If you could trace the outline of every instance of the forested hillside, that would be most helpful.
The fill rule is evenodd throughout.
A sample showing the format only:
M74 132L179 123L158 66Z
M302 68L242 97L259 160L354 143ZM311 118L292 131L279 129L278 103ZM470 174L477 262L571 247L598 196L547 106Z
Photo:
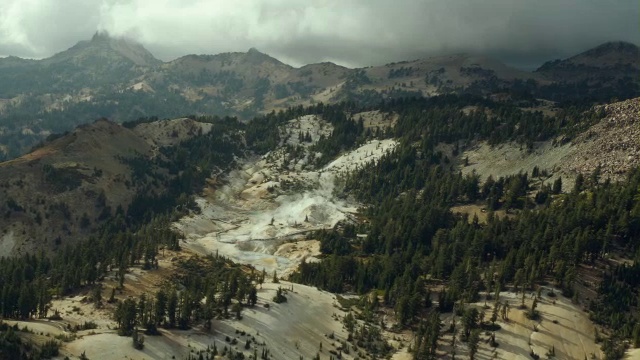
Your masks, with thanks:
M567 118L553 119L506 108L481 108L467 115L459 111L462 105L483 105L456 98L443 98L414 103L390 104L400 115L394 135L401 139L401 145L394 153L348 177L344 192L356 196L368 205L364 213L369 221L363 225L320 233L321 248L327 256L321 263L304 263L293 279L338 292L353 291L363 294L373 290L382 291L385 306L393 307L401 325L422 328L433 312L449 312L463 304L480 300L480 293L493 294L510 287L522 292L533 291L541 284L551 283L562 289L562 294L588 306L593 320L611 330L611 337L603 347L607 358L618 358L623 339L633 336L637 345L640 340L638 321L637 263L640 259L640 192L640 173L636 168L623 183L612 183L595 172L588 178L578 175L574 189L562 189L562 180L543 183L550 175L537 171L496 179L490 178L481 184L477 175L464 176L452 170L451 161L435 148L440 142L459 144L474 139L483 138L496 144L509 140L525 142L539 140L584 126L598 119L598 113L567 113ZM602 263L611 252L626 254L633 265L611 263L604 267L602 282L597 287L597 298L585 299L575 290L583 267ZM482 203L488 212L486 223L451 213L450 209L454 204ZM435 352L434 328L426 326L415 355L419 359L431 358ZM496 210L506 210L508 216L495 216ZM434 294L429 293L444 282L446 286ZM366 238L356 237L356 233L366 233Z
M135 348L144 348L142 333L157 335L160 329L216 329L212 321L242 320L242 310L256 306L258 288L267 280L278 284L279 276L214 255L176 258L173 272L154 292L135 298L115 298L116 290L121 292L133 268L156 273L162 249L178 253L185 242L171 224L183 216L203 210L193 200L206 186L221 187L222 174L236 168L241 159L286 149L288 161L299 161L311 134L299 132L299 144L290 146L280 130L289 120L315 114L333 128L308 147L313 156L305 166L322 171L339 155L375 139L396 139L395 150L342 176L339 188L333 189L337 198L355 198L361 206L356 216L339 223L335 228L306 233L306 238L320 240L321 261L303 262L290 280L333 292L363 295L358 319L344 316L349 335L331 357L348 356L343 350L359 348L374 358L389 354L391 349L380 334L386 328L376 314L387 311L394 331L411 331L416 335L409 348L414 359L435 359L447 330L440 328L441 317L452 312L463 319L461 340L473 349L481 330L496 333L495 320L480 318L469 303L492 302L496 318L499 309L509 307L499 296L509 290L523 296L523 309L530 318L540 318L536 305L524 306L524 294L539 293L544 285L559 290L560 295L585 308L602 331L598 335L606 359L620 359L626 346L640 346L639 294L640 262L640 169L633 169L624 181L612 182L597 173L577 174L571 189L548 169L536 168L510 176L482 179L475 173L464 175L459 171L463 149L481 140L495 146L514 141L526 149L536 143L583 133L606 115L598 108L566 105L552 116L480 97L448 95L429 98L397 99L373 105L351 102L296 107L260 116L245 125L234 118L194 117L193 122L211 125L210 131L195 130L183 139L152 147L148 141L139 151L111 154L126 171L130 198L119 207L107 210L105 202L95 205L99 195L86 192L72 193L98 207L95 218L78 214L67 219L78 241L62 241L52 252L36 251L21 256L0 258L0 310L3 318L25 320L60 316L50 305L52 301L83 292L99 307L109 298L120 335L132 336ZM47 165L49 153L19 158L20 171L47 185L57 199L103 175L77 177L67 172L78 167ZM59 216L46 199L11 201L8 195L1 204L8 230L15 219ZM26 345L12 332L3 329L0 356L46 359L59 343ZM108 124L107 129L128 134L145 126L145 133L169 123L150 117L122 125ZM366 126L360 114L372 110L395 115L394 124L383 127ZM41 149L64 154L80 135L75 132L43 144ZM451 208L470 204L486 211L486 220L454 213ZM256 344L247 338L245 350L224 351L228 358L258 357ZM286 303L286 290L278 287L273 303ZM101 294L107 278L115 281L111 296ZM597 282L589 283L584 275L591 270L598 274ZM275 358L264 343L261 359ZM33 238L33 244L44 244L52 239ZM19 186L20 176L3 186ZM14 163L4 163L0 169L13 169ZM40 205L51 212L33 213Z

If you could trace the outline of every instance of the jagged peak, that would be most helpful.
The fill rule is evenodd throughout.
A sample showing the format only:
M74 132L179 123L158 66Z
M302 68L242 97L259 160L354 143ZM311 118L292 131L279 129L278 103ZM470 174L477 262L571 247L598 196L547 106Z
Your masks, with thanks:
M100 41L109 40L111 39L111 37L108 31L104 30L97 30L92 37L91 42L96 42Z
M109 51L114 52L128 59L137 65L142 66L153 66L162 62L157 59L140 43L130 38L117 36L115 37L106 31L97 31L90 40L80 41L72 47L65 51L58 53L47 60L55 62L71 58L88 51Z

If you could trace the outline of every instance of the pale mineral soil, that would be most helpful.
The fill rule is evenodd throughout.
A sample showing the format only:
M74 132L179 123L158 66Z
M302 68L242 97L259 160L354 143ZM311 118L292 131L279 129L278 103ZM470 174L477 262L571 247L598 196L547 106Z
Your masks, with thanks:
M479 175L482 183L491 175L494 179L525 172L530 174L535 166L542 170L547 170L550 175L557 174L545 180L545 183L551 184L558 176L562 176L564 190L571 190L576 173L567 171L564 164L575 151L575 147L570 144L555 146L550 141L536 144L533 150L529 151L522 145L514 143L509 143L496 146L491 146L485 142L479 143L466 150L460 155L460 159L467 159L468 165L460 164L459 168L465 175L474 172Z
M244 308L242 320L214 320L212 332L208 332L200 327L185 331L160 329L162 336L145 336L144 348L140 351L133 348L131 338L118 336L115 330L101 327L95 330L77 332L77 338L63 345L60 358L67 356L77 357L84 352L88 358L95 359L184 359L188 354L216 346L219 352L225 347L251 355L256 349L260 354L265 345L276 359L297 360L302 356L308 359L320 353L323 358L329 358L329 350L335 350L347 336L341 321L345 314L338 306L335 295L308 286L283 282L277 283L265 283L258 291L258 305ZM56 322L46 323L28 322L28 326L54 335L64 333ZM275 304L272 300L278 287L289 289L286 293L287 303ZM232 345L224 340L227 336L231 339L237 339L237 345ZM245 349L245 343L251 338L250 349ZM329 334L333 334L333 339L328 338ZM347 360L352 356L344 355Z
M393 150L398 143L393 140L374 140L318 169L309 164L315 154L307 150L320 136L329 134L332 126L315 116L306 116L290 121L283 133L283 144L304 146L304 156L285 166L286 154L282 148L264 156L246 160L241 167L218 179L212 179L211 184L196 201L202 211L187 216L173 225L186 236L182 253L169 252L160 256L160 270L145 271L135 267L126 275L124 292L116 294L118 299L154 292L163 282L177 258L217 252L237 262L287 276L303 261L318 261L319 241L305 237L311 230L331 228L338 222L353 219L360 205L351 199L338 198L335 194L343 175ZM279 284L265 283L258 293L259 301L255 307L243 309L243 320L215 320L212 333L198 327L185 331L161 329L162 336L146 336L144 350L134 350L129 337L118 337L111 315L112 309L96 309L84 300L86 294L53 301L52 307L61 311L62 321L36 320L25 324L45 336L72 335L65 327L89 321L97 322L98 329L81 331L62 345L61 356L77 357L84 351L89 358L112 359L179 359L215 344L219 351L226 346L251 354L256 350L260 352L264 343L277 359L313 358L323 343L321 359L330 358L329 350L335 349L347 336L340 319L346 314L339 308L335 295L310 287L283 281ZM510 302L509 322L498 321L502 328L496 332L497 349L481 341L478 359L529 359L531 349L542 357L554 346L557 359L601 358L600 346L594 342L594 327L583 310L561 296L550 298L545 290L538 304L541 320L529 321L518 307L521 299L513 293L503 292L500 299ZM502 176L521 171L529 171L535 166L551 170L570 151L565 147L545 148L550 144L539 144L534 153L525 153L514 144L496 148L482 145L465 153L470 163L462 172L476 171L484 176ZM412 333L394 334L386 332L385 337L397 349L391 359L406 360L412 358L408 346L413 340ZM368 127L382 126L394 118L379 114L363 114ZM286 303L276 304L271 300L279 286L289 290ZM441 356L451 356L450 335L445 334L441 343ZM312 143L298 143L298 132L310 132ZM461 358L467 355L466 344L458 342L455 351ZM103 295L105 299L116 280L109 277ZM458 212L473 214L482 209L461 207ZM232 346L224 341L227 336L238 339L237 345ZM640 354L637 350L630 350L627 358L638 358ZM249 337L253 340L248 351L243 348ZM443 329L448 327L449 318L445 316ZM527 307L533 301L527 295ZM487 319L492 312L487 308ZM335 339L327 338L333 332ZM483 333L482 341L489 336ZM482 302L472 305L482 307Z
M187 238L184 246L198 253L217 253L239 263L252 265L257 269L269 272L277 271L280 276L287 276L303 261L316 261L320 254L318 241L304 237L313 230L333 228L339 221L352 221L360 205L352 199L338 198L335 191L339 186L341 177L366 163L377 160L396 146L397 142L393 140L372 140L356 149L344 154L322 168L315 168L310 162L318 155L308 150L321 136L331 134L332 126L317 116L311 115L291 120L282 132L283 145L301 146L306 150L303 157L289 161L284 147L262 156L246 160L238 170L233 170L220 180L225 185L212 184L196 201L201 210L199 214L193 214L182 219L173 225ZM299 143L298 133L304 134L309 133L312 139L309 143Z
M151 294L160 287L178 258L216 252L237 262L270 271L277 270L279 276L286 276L303 261L315 261L320 253L318 240L304 238L305 234L312 230L332 227L356 213L358 204L351 200L337 198L333 191L341 175L378 158L395 147L395 140L370 141L352 152L345 154L321 169L315 169L307 164L311 156L317 156L309 152L283 172L285 152L279 151L249 160L239 169L226 175L223 186L212 185L197 201L202 211L179 220L174 226L186 236L182 253L167 252L159 255L160 269L149 271L134 267L127 273L124 290L117 293L116 298L136 297L144 293ZM336 350L347 335L341 322L345 314L338 305L335 295L312 287L282 281L278 284L266 283L258 291L258 305L244 308L242 320L215 320L211 333L200 327L185 331L161 329L162 336L146 336L144 350L133 349L131 338L117 336L110 308L98 310L85 300L86 294L53 301L52 306L61 312L64 321L47 325L51 331L71 336L64 326L91 320L97 323L98 329L79 332L62 346L61 356L78 356L84 352L89 358L116 359L179 359L216 345L220 352L225 346L249 355L255 350L261 353L264 343L276 359L313 358L319 351L322 358L328 358L331 350ZM329 124L314 116L308 116L290 121L283 137L285 143L307 147L312 144L298 142L297 132L310 133L314 141L332 130ZM272 301L278 286L288 290L286 303L276 304ZM103 294L106 299L115 285L115 278L108 276ZM225 341L227 336L238 341L233 346ZM243 348L250 337L250 349Z
M0 235L0 254L8 254L12 252L16 244L16 241L14 236L14 232L13 230L7 231L6 228L4 234Z
M89 359L185 359L188 355L215 345L220 352L225 347L244 352L247 357L257 350L260 354L264 346L273 354L274 359L297 360L302 356L307 359L312 358L319 352L322 358L329 358L329 351L336 350L348 335L342 323L345 313L338 305L336 295L308 286L282 281L278 283L267 282L258 288L258 302L255 307L244 307L241 320L213 320L212 331L207 331L200 326L187 330L174 330L160 329L161 336L145 336L144 348L138 351L133 347L131 337L117 336L116 324L112 317L115 305L105 303L103 308L97 309L94 304L87 301L89 290L72 296L53 300L49 316L57 309L63 319L53 320L7 321L11 324L18 323L20 328L27 327L34 334L24 334L40 342L55 338L61 343L60 354L57 358L62 359L66 356L77 359L83 352ZM189 250L178 253L167 251L160 257L160 269L148 271L133 267L126 276L125 289L116 292L116 299L136 298L144 292L150 296L161 286L161 280L170 272L178 258L194 256ZM286 289L287 302L278 304L272 301L278 287ZM80 325L89 321L96 323L97 328L72 332L68 326ZM107 278L104 286L103 299L108 298L111 288L117 285L114 279ZM237 339L237 345L232 345L225 340L227 336L231 339ZM250 349L245 349L245 342L251 338ZM287 244L291 247L304 244ZM353 359L346 354L345 359Z
M626 354L625 355L624 359L629 359L627 360L636 359L640 359L640 349L631 349L633 350L628 350Z
M563 178L563 191L570 191L573 187L574 179L579 172L587 176L600 166L601 180L609 178L613 181L623 180L629 170L637 167L640 163L640 128L638 124L640 117L640 97L602 106L606 116L564 145L555 145L550 141L535 143L531 152L523 145L515 143L508 143L497 146L491 146L485 142L478 143L466 150L459 156L460 160L468 159L468 166L462 160L459 169L465 174L475 172L480 175L483 182L490 175L496 178L524 172L530 172L536 166L541 170L547 170L552 176L544 181L549 184L559 176Z
M542 358L546 358L546 354L553 348L555 352L555 359L594 359L602 359L603 355L600 349L600 344L595 343L595 327L588 317L587 313L568 299L561 296L559 291L555 290L556 297L548 297L549 289L544 289L536 307L541 317L537 320L529 320L525 315L525 310L518 308L521 303L521 293L505 292L501 293L501 302L508 301L510 306L509 310L508 321L499 320L495 323L500 325L501 329L495 332L496 341L499 345L495 349L489 346L488 341L490 333L482 332L477 359L531 359L530 353L531 349ZM468 346L457 338L455 353L462 358L468 356ZM451 334L446 334L443 339L443 350L450 354L452 350L451 345ZM485 321L491 317L494 301L487 301L488 307L485 311ZM525 295L525 306L530 307L533 301L531 292ZM450 315L444 317L445 329L449 326L451 319ZM484 301L470 305L482 310ZM457 328L460 329L460 319L457 318ZM537 325L537 332L533 329Z

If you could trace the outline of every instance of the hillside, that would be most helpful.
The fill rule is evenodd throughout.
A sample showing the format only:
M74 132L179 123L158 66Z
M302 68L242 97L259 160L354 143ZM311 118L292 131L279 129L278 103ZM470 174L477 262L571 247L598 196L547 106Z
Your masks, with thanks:
M568 98L571 93L588 98L601 99L605 97L622 99L637 96L640 86L638 79L640 78L640 48L634 44L623 42L608 42L567 59L551 61L542 65L536 72L546 79L558 84L573 87L572 90L561 91L561 86L549 87L548 91L556 94L559 99Z
M625 68L632 71L638 71L640 67L638 60L640 60L640 48L634 44L623 42L608 42L567 59L551 61L544 64L535 71L556 80L567 81L576 81L576 76L604 76L583 71L587 70L601 72L607 72L611 75L615 75L615 70L619 70Z
M578 174L588 177L595 173L602 180L623 181L630 170L640 166L640 136L638 123L640 118L640 97L596 107L597 111L603 111L603 116L600 120L572 138L564 136L536 143L532 149L524 148L521 144L511 143L492 146L484 142L475 144L467 149L460 155L460 159L466 159L466 164L459 166L464 173L476 172L484 181L488 176L497 177L512 175L522 172L530 172L536 167L553 175L547 182L551 182L559 177L563 177L566 190L571 188L574 180Z
M256 115L293 106L353 101L372 106L388 99L456 93L466 93L521 102L523 106L538 106L536 99L547 99L560 104L606 102L613 98L624 99L639 96L637 46L624 43L608 43L571 58L547 63L535 72L527 72L512 68L491 58L461 54L441 56L356 69L345 68L331 63L310 64L296 69L255 49L243 52L209 55L188 55L166 63L161 62L139 44L127 39L113 38L104 33L96 33L91 40L80 42L69 49L43 60L27 60L11 57L0 59L0 160L13 158L23 154L51 133L67 132L83 122L105 117L117 122L131 121L141 117L159 116L171 118L195 114L235 115L246 121Z
M455 354L508 360L555 353L558 358L613 357L640 334L637 318L637 269L640 208L637 195L640 178L636 157L638 98L592 108L553 112L554 117L483 97L450 96L400 100L372 108L350 103L292 108L241 123L231 118L199 117L162 120L147 118L121 125L103 119L48 141L29 154L0 164L1 251L0 278L4 285L0 298L2 317L36 332L17 331L41 347L53 336L61 356L154 358L159 356L250 357L296 359L314 357L424 359ZM593 171L601 161L600 178Z
M179 119L165 122L145 123L131 129L103 119L90 124L80 126L75 130L46 143L28 154L10 161L0 163L0 213L5 214L0 220L1 235L0 255L14 255L41 250L56 250L85 238L107 220L129 206L136 196L149 191L163 193L164 189L155 181L140 174L132 162L139 158L150 161L159 156L159 147L176 146L181 142L210 131L213 124L198 123L190 119ZM170 177L167 170L155 169L156 175Z
M124 211L140 191L160 193L177 170L170 168L165 156L176 156L176 152L168 153L166 149L181 147L183 142L204 137L215 128L215 124L181 118L173 120L148 120L123 126L103 119L46 142L28 154L0 164L0 182L4 201L0 202L0 226L3 230L2 254L17 254L42 248L55 249L68 241L73 242L88 235L121 207ZM291 182L308 190L318 180L327 188L328 174L334 174L330 163L326 162L327 168L315 168L310 164L289 168L291 147L314 148L321 137L330 136L334 126L312 116L289 121L290 129L278 136L289 140L281 154L274 153L267 158L250 158L240 161L245 169L224 181L246 183L245 188L238 184L217 190L197 202L223 195L223 200L234 198L243 200L229 207L204 209L200 219L179 226L188 236L203 236L215 231L230 231L226 225L214 226L207 218L222 219L232 223L240 221L249 228L234 227L232 238L283 238L301 231L316 221L310 229L331 228L340 220L350 217L357 204L327 199L327 191L296 194L293 199L266 188L292 187ZM603 118L571 137L560 135L536 142L530 150L519 143L505 141L499 144L490 144L486 141L470 142L458 156L448 153L457 163L464 174L478 173L482 182L490 175L495 178L533 171L535 167L550 174L549 183L562 176L566 190L570 188L577 173L588 177L596 170L601 179L624 180L628 171L640 166L640 146L637 131L640 98L597 107ZM386 128L398 122L397 114L381 112L363 112L356 116L369 131ZM370 162L398 144L391 139L362 145L363 158ZM295 220L298 224L287 231L294 221L283 209L292 206L314 220L306 224L303 217ZM280 230L260 227L272 219L285 216ZM311 132L312 141L299 142L298 132ZM257 212L268 210L274 215L263 214L253 219ZM241 212L229 212L230 208L245 209ZM150 162L144 167L140 161ZM281 272L289 269L277 267Z

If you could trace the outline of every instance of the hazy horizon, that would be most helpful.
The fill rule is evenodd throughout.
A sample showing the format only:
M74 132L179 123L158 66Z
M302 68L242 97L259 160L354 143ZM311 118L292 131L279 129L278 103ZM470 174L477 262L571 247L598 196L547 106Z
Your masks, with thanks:
M0 5L0 56L16 56L26 58L45 58L70 47L79 41L88 39L97 31L107 31L114 36L125 36L140 43L159 59L167 61L189 54L213 54L248 50L251 46L292 66L329 61L349 67L361 67L439 55L462 53L488 56L520 68L532 69L549 60L567 57L609 41L636 42L639 29L640 4L633 0L587 1L582 0L532 1L489 0L481 2L466 0L431 1L409 0L391 2L380 0L278 0L267 2L252 0L239 0L232 3L213 0L70 0L63 2L52 0L5 0Z
M319 61L314 63L324 62L329 61L341 66L352 68L360 68L372 66L381 66L390 63L404 61L410 61L423 58L433 57L458 55L463 54L473 56L487 56L502 61L506 64L522 70L533 71L546 62L554 60L557 58L544 59L539 63L521 64L509 62L499 58L479 52L475 53L471 52L444 52L439 54L431 54L416 58L404 58L392 60L384 63L375 63L356 66L351 65L328 60ZM275 58L283 63L296 68L311 64L315 62L304 63L298 63L277 57L254 46L244 50L233 51L214 53L186 53L175 57L167 58L158 57L153 51L149 49L142 43L135 39L125 36L121 36L113 35L106 30L98 30L93 34L103 34L117 39L119 38L134 42L143 46L156 58L164 62L170 62L185 56L192 55L213 55L232 52L246 52L253 48L259 51ZM56 54L67 50L78 43L91 40L93 35L79 40L68 48L62 49L44 57L26 57L16 56L20 58L32 60L40 60L48 58ZM577 55L578 53L603 44L609 42L616 42L621 40L610 39L610 41L599 43L584 49L574 54L570 54L569 56ZM17 55L9 54L0 54L0 58L7 58ZM628 42L636 46L638 45L634 42Z

